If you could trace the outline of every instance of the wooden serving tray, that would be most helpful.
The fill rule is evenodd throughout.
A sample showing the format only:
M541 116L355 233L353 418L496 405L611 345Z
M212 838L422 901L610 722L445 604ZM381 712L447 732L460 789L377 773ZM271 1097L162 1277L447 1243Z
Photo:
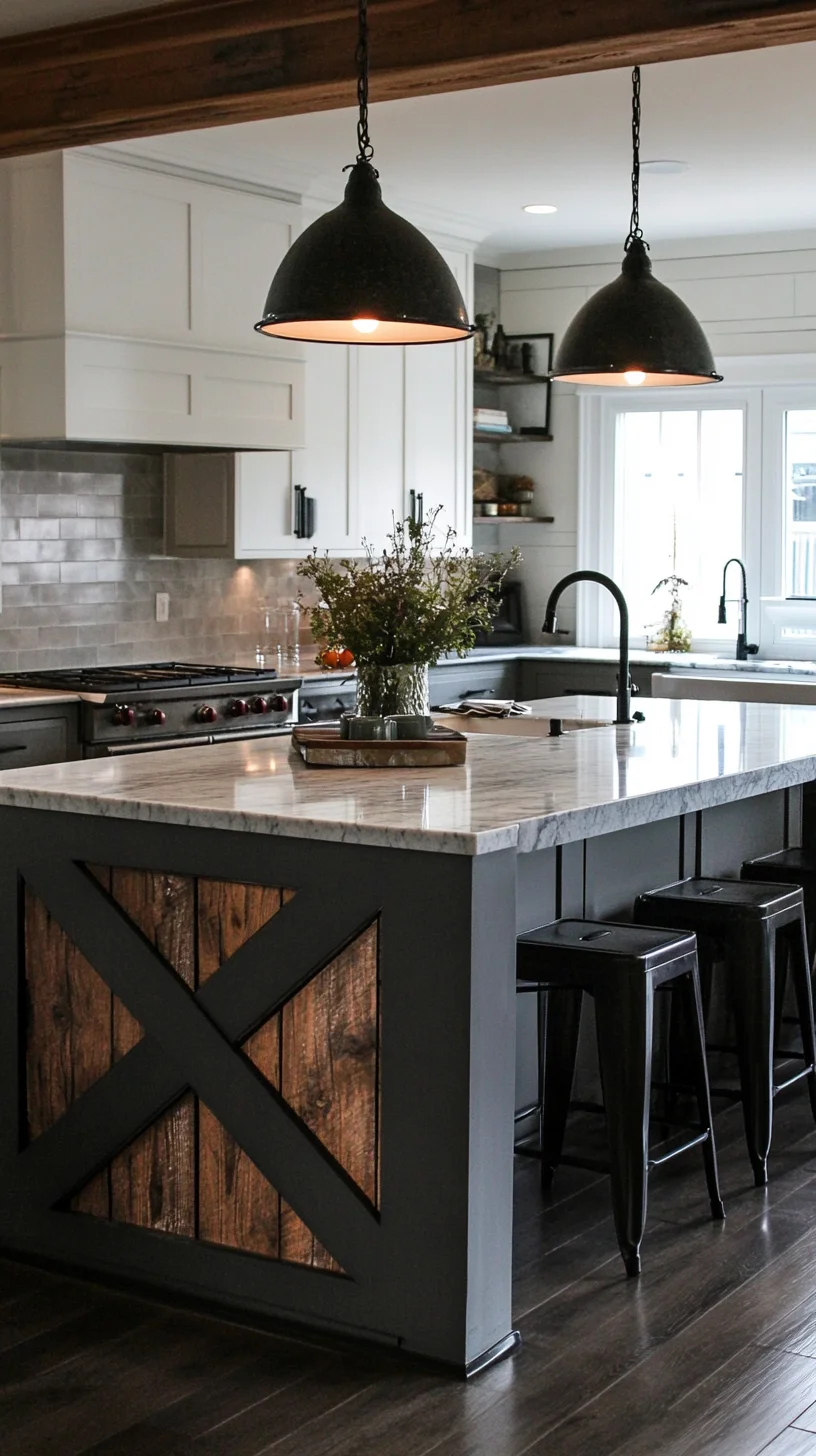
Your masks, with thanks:
M341 738L339 725L327 727L299 725L292 729L292 743L308 766L349 769L396 768L402 769L457 766L465 763L467 751L467 737L454 730L435 727L427 739L373 740Z

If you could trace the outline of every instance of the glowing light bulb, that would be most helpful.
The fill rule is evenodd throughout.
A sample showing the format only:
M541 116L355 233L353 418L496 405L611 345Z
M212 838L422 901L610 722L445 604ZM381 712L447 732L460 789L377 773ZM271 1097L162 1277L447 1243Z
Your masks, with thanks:
M352 320L352 325L356 330L362 334L369 334L375 332L379 325L379 321L373 318L361 317Z
M628 386L638 386L643 384L645 380L645 372L638 370L629 370L624 372L624 378Z

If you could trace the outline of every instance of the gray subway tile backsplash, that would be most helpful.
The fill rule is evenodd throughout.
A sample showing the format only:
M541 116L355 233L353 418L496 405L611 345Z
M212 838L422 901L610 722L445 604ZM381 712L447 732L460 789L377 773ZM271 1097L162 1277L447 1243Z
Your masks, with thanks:
M161 454L60 449L0 450L0 554L3 589L0 619L0 671L113 664L181 657L228 663L254 658L258 599L289 602L298 594L297 560L239 563L215 559L185 560L162 556L163 464ZM170 594L170 622L155 622L155 593Z

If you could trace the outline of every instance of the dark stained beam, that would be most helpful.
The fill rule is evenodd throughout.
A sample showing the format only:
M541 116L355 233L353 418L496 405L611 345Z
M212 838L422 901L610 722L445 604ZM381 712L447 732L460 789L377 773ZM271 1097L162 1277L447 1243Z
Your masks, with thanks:
M354 103L353 59L356 35L356 0L181 0L169 5L0 41L0 156L347 106ZM386 100L640 63L649 63L816 39L816 0L371 0L372 100Z

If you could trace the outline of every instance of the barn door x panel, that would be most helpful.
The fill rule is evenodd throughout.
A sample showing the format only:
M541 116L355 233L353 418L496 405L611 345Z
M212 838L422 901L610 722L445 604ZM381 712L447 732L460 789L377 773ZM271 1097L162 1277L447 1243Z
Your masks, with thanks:
M314 892L159 871L51 861L22 869L21 968L26 993L24 1124L15 1193L24 1204L223 1247L360 1280L373 1279L379 1228L379 917L361 894L349 896L348 921L333 928L333 949L327 955Z

